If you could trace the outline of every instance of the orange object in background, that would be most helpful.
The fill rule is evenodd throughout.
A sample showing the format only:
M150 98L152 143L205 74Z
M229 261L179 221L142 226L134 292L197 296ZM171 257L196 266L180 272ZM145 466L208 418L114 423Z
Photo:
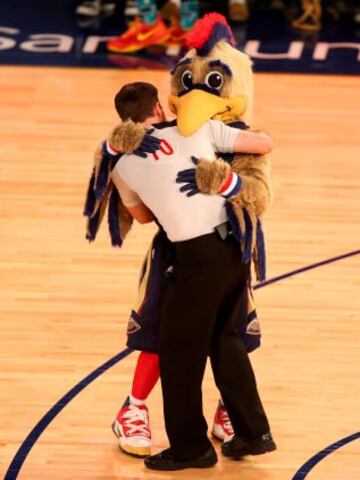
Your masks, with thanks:
M130 25L129 29L117 38L106 43L109 51L120 53L128 53L138 51L153 45L161 45L165 44L169 38L171 33L164 23L161 17L159 15L154 25L145 24L139 17Z

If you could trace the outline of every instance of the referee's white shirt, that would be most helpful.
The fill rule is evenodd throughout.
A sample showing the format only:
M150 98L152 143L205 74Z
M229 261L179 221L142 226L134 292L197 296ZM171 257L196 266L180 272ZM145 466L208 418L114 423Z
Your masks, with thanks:
M213 232L215 227L227 220L224 198L219 195L209 195L199 194L189 197L179 191L180 185L175 182L177 174L180 170L194 167L190 156L211 160L215 158L216 152L233 152L233 145L240 130L227 126L219 121L210 120L192 136L186 137L181 136L175 122L166 122L154 126L155 131L151 134L161 139L161 149L155 154L148 154L146 159L133 155L125 155L120 158L112 172L112 178L119 192L125 206L131 207L143 202L154 214L166 232L169 239L174 242L187 240Z

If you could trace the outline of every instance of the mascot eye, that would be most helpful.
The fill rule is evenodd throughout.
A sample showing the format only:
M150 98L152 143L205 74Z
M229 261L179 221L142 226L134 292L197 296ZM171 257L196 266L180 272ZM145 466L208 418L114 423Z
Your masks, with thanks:
M193 80L192 72L189 70L185 70L182 75L181 80L183 85L185 89L190 89L193 85L192 78Z
M211 71L213 72L208 73L205 80L206 85L213 89L220 90L224 83L224 79L222 74L221 73L216 71Z

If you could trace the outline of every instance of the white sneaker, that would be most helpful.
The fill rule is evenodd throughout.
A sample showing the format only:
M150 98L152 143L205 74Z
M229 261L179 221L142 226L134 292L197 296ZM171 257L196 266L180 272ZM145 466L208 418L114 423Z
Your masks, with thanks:
M114 13L116 8L116 4L111 2L104 2L101 7L101 9L102 13L106 16L110 16Z
M221 441L225 441L225 442L229 441L234 437L234 431L231 422L226 409L224 405L219 401L215 414L214 421L212 429L212 435L216 438Z
M113 431L118 438L120 449L126 453L133 456L143 458L149 456L151 453L151 434L149 422L149 414L146 405L136 406L130 404L128 397L119 412L112 426Z
M137 15L139 15L139 9L137 5L136 0L127 0L125 6L124 13L125 17L134 17Z
M100 15L102 7L101 4L101 0L85 0L81 4L80 3L76 9L76 14L91 17L95 17L99 15Z

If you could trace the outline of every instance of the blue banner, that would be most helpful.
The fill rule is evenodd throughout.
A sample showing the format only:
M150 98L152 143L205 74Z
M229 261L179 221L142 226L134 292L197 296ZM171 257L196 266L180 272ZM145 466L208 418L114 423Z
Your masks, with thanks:
M170 69L179 59L167 56L164 48L158 47L130 55L123 55L111 53L106 50L106 42L110 39L116 37L125 27L121 11L111 18L78 19L75 14L76 2L63 0L31 1L2 0L0 7L0 64L9 65L60 65L67 66ZM342 74L360 74L360 26L354 23L349 16L342 19L340 23L325 23L321 32L313 34L297 32L278 12L254 12L246 24L233 27L238 46L252 57L256 71L277 72Z

